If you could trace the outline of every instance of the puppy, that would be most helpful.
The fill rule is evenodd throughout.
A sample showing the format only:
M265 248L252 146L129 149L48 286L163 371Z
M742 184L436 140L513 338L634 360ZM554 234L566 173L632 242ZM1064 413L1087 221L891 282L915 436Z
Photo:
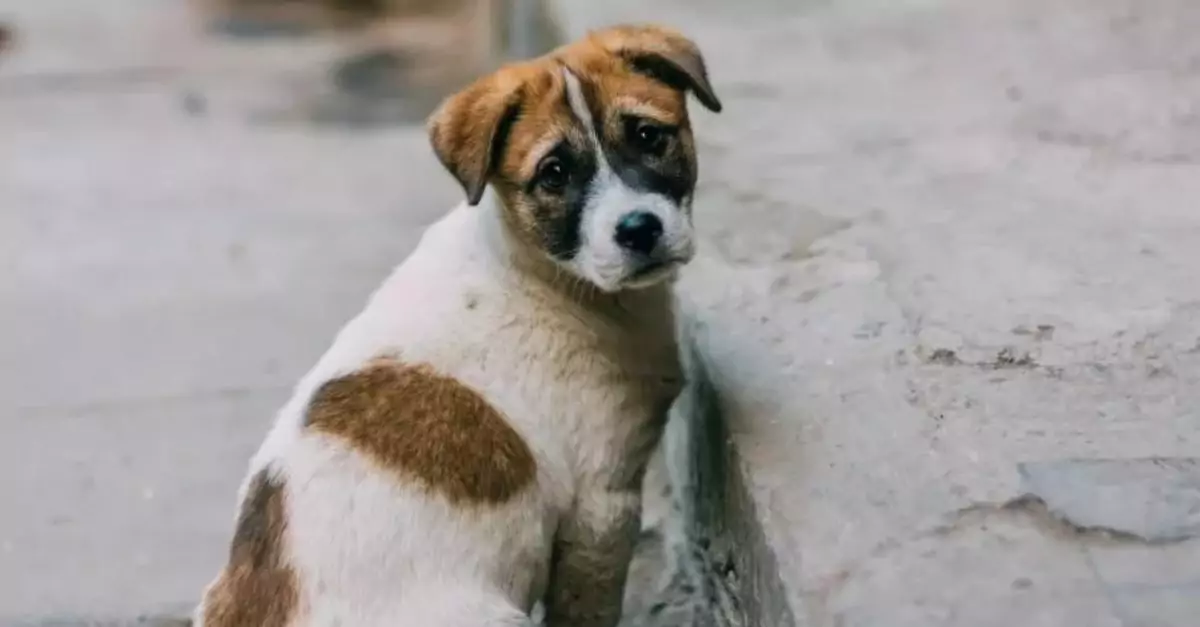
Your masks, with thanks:
M537 59L505 67L446 100L430 119L430 137L437 156L465 190L466 201L428 229L414 252L394 270L296 388L248 470L227 564L206 590L195 617L196 627L485 627L531 625L529 611L542 600L549 626L608 627L619 621L624 580L639 528L640 486L647 461L660 437L667 409L682 387L670 282L694 252L691 206L698 168L684 95L690 91L711 111L721 110L696 45L675 31L653 26L622 26L597 32Z

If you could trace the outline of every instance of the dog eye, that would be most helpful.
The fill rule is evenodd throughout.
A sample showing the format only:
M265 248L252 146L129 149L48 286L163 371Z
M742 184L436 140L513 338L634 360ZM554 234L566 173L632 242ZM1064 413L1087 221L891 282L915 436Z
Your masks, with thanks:
M664 152L672 130L662 125L642 119L631 119L627 124L626 131L629 143L642 153L659 156Z
M560 159L552 157L544 161L539 168L537 174L537 182L539 186L548 191L557 193L562 191L570 182L570 175L564 164Z

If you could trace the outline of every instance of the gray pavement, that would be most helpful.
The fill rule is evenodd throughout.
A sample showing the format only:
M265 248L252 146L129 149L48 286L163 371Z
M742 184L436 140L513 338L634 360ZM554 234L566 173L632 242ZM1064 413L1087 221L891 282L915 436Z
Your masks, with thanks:
M9 20L19 37L11 56L0 57L0 376L0 622L31 617L130 617L188 606L220 563L232 521L235 491L248 460L295 379L316 359L340 324L362 304L368 292L411 247L422 228L457 200L458 192L432 156L419 126L349 129L276 114L322 78L314 61L329 53L318 44L301 42L224 43L201 37L169 3L127 1L122 3L0 2L0 20Z

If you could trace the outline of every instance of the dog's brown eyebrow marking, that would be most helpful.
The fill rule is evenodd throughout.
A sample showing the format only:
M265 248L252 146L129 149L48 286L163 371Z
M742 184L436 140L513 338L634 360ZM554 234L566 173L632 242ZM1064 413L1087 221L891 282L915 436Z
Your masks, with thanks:
M406 479L414 479L456 503L500 504L510 499L535 479L536 462L526 443L498 411L478 393L453 378L439 374L427 365L410 366L393 359L379 359L363 369L323 383L310 402L305 423L309 429L343 440L381 466L402 475Z
M298 583L295 573L286 561L284 553L284 536L287 526L287 519L284 483L265 469L258 472L252 479L242 506L231 545L228 563L217 579L207 590L202 604L205 627L286 627L296 612L299 601Z

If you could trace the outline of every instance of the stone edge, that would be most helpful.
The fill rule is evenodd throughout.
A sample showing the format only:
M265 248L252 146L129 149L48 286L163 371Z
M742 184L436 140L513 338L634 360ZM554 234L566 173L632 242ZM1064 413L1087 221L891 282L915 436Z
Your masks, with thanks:
M688 540L693 547L691 564L705 600L714 613L711 625L723 627L794 627L797 623L773 547L769 543L747 481L748 464L736 449L727 428L717 387L711 379L705 358L686 319L682 326L684 364L688 379L688 386L675 406L665 439L672 479L683 498L682 504Z

